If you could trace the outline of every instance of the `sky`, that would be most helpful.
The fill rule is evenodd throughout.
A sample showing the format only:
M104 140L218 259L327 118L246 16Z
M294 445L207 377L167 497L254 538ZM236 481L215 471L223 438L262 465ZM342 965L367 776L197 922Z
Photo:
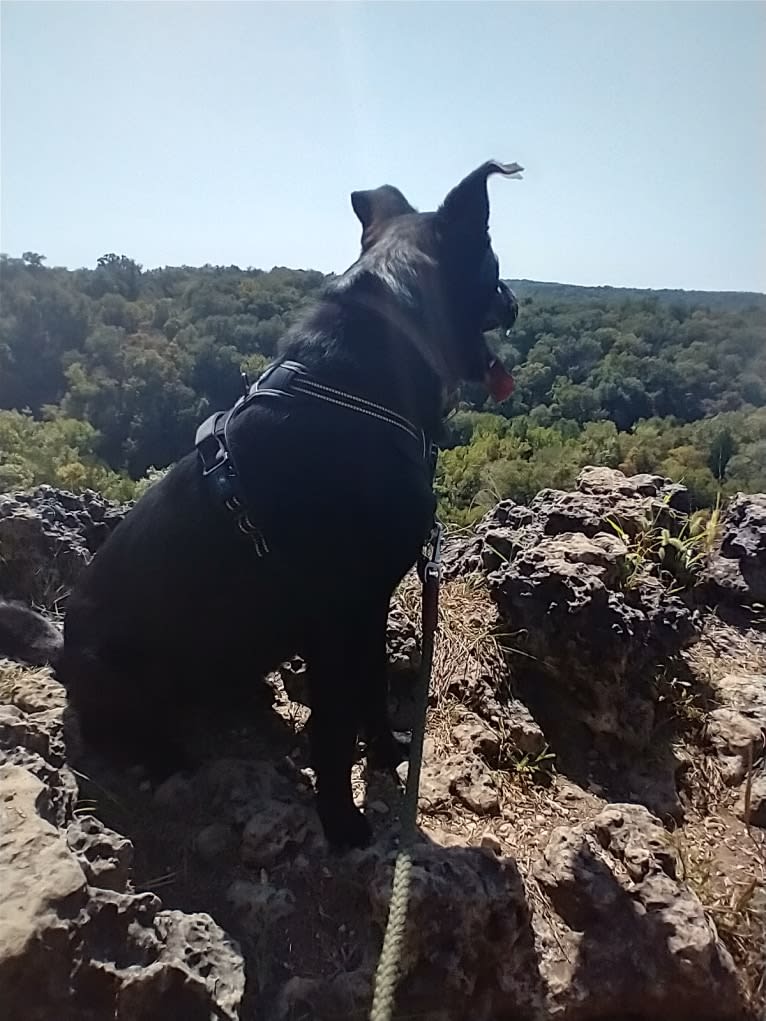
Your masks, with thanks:
M350 207L349 192L388 183L398 186L416 208L433 210L452 186L486 158L521 162L525 179L491 181L491 232L504 277L622 286L765 291L766 280L766 3L536 2L227 3L6 0L0 9L0 249L14 256L28 249L45 254L51 265L92 266L104 252L124 253L146 266L211 263L269 268L275 264L340 272L357 258L360 230Z

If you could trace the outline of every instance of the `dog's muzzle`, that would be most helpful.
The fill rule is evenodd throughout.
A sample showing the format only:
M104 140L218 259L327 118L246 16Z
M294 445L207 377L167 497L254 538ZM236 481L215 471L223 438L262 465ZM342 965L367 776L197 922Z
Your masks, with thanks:
M518 301L513 291L504 282L499 281L488 312L484 327L484 331L500 328L504 330L506 334L512 329L518 317L519 311Z
M508 335L517 319L519 312L518 300L512 290L500 280L488 312L487 320L484 327L484 331L500 328ZM510 397L514 388L514 381L512 375L506 369L500 359L493 355L487 348L488 360L484 378L484 383L495 402L500 403Z

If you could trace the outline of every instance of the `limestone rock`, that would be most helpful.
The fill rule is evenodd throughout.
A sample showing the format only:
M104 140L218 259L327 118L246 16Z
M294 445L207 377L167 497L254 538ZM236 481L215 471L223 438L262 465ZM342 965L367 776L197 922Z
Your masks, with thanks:
M749 811L746 811L746 791L744 785L737 806L737 813L740 818L755 826L766 828L766 769L762 768L752 779L750 794Z
M244 863L256 867L270 867L282 857L288 847L295 848L300 847L315 827L314 818L304 806L294 803L272 801L260 807L245 826L243 833L240 853Z
M40 816L37 807L44 789L41 780L19 766L0 766L0 988L3 992L3 1016L10 1021L49 1021L53 1005L67 1004L67 1021L91 1021L100 1017L128 1021L161 1017L209 1020L224 1018L235 1021L244 989L244 968L239 951L206 914L188 915L175 911L162 912L159 899L151 894L135 894L88 886L87 874L116 887L123 887L128 856L125 844L98 824L71 829L69 835L86 865L85 872L61 831ZM101 849L107 845L118 862L109 874L94 867Z
M766 602L766 494L740 494L735 496L724 512L720 550L710 557L701 580L701 589L705 592L710 603L721 602L730 606L749 606Z
M740 1021L743 1009L734 966L696 896L680 882L677 858L659 821L640 805L612 805L587 824L554 830L543 858L532 870L555 914L538 920L537 932L542 958L542 973L548 987L550 1017L572 1021L593 1017L672 1018L676 1021Z
M720 760L724 777L729 784L737 784L744 779L750 761L756 761L763 754L766 743L766 675L747 673L730 673L714 681L713 688L720 706L709 713L707 720L707 735Z
M70 824L67 831L67 844L76 857L90 885L124 893L127 887L133 860L133 848L130 841L108 828L99 820L90 814L76 817Z
M26 493L0 494L0 551L3 561L2 587L0 595L39 605L52 606L67 595L80 572L126 512L128 508L113 504L91 491L77 495L45 485Z

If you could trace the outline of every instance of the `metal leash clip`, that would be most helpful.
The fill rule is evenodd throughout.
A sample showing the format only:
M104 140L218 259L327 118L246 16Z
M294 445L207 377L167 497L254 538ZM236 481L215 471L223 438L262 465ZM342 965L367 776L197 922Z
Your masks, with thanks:
M439 583L441 572L441 555L443 527L439 521L435 520L431 531L418 559L417 569L420 580L424 586L430 582Z

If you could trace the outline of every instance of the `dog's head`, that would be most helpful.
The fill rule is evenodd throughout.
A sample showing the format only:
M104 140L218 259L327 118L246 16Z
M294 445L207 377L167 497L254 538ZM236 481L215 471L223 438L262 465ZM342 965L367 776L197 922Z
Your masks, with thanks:
M519 178L522 168L517 164L503 164L490 160L471 173L449 193L436 213L417 213L398 189L388 185L371 191L353 192L352 205L362 225L362 256L355 268L374 278L386 292L388 314L418 325L408 331L448 389L461 380L484 382L495 401L505 400L513 390L513 379L487 345L484 332L500 327L508 332L518 316L518 304L511 290L499 278L499 264L490 242L487 182L492 173Z

